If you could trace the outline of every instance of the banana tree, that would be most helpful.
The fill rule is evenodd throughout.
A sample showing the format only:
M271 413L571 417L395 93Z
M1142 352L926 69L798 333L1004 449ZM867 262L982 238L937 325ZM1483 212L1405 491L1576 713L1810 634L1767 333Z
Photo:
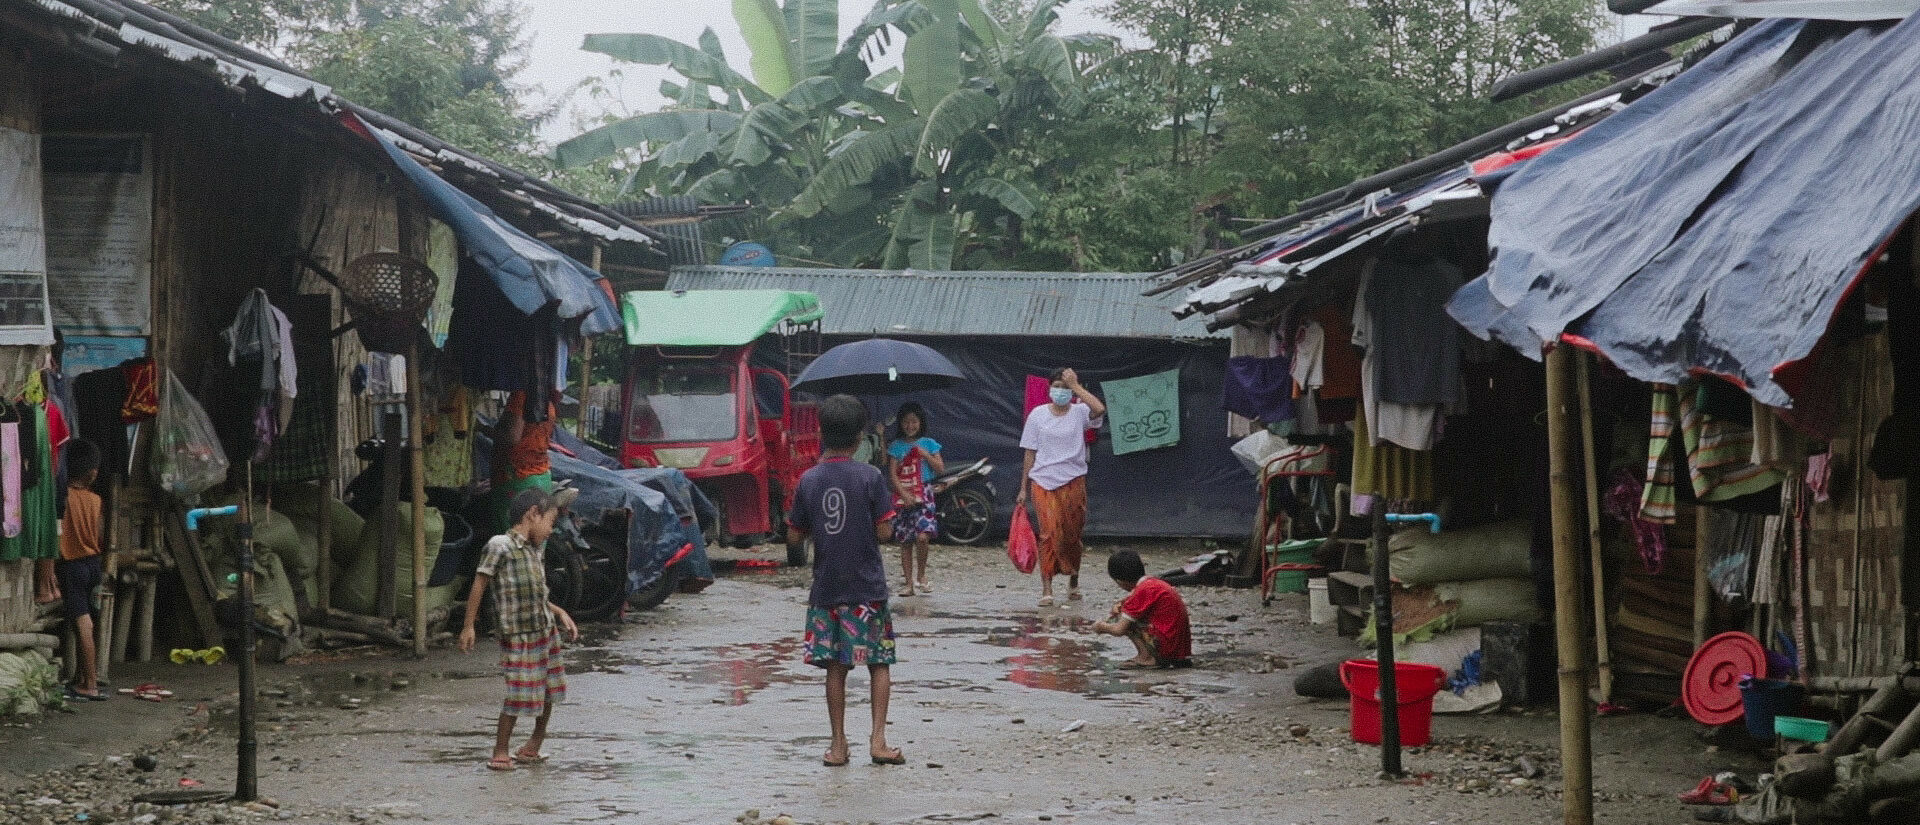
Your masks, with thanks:
M848 39L836 44L837 6L832 0L734 0L734 15L752 51L750 78L730 67L715 37L705 36L697 47L646 34L588 35L585 47L630 62L669 66L684 80L661 89L674 105L587 132L560 145L555 152L562 165L580 165L635 150L644 153L636 178L659 193L686 193L710 200L747 200L763 207L792 255L835 264L953 268L973 240L1032 214L1039 196L1030 184L989 175L995 157L1017 142L1022 132L1081 106L1081 82L1087 58L1112 48L1105 39L1053 35L1060 0L1045 0L1020 20L999 20L975 0L879 0ZM895 35L903 37L902 67L875 74L870 67L892 47Z

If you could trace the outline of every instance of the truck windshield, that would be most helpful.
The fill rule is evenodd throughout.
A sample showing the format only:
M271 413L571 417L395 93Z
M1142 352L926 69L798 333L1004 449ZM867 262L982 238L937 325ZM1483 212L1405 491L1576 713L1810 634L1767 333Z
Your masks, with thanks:
M634 372L629 409L629 441L639 443L726 441L734 438L737 432L736 397L732 365L665 362L638 366Z

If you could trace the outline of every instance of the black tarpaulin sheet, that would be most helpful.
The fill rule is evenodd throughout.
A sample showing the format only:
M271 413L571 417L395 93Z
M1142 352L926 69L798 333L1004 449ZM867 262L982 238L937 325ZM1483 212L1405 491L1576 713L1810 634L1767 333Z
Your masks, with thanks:
M1089 536L1242 538L1249 535L1257 496L1252 479L1231 454L1221 396L1228 348L1224 342L1186 343L1167 340L1135 339L898 336L932 347L957 365L969 379L953 388L903 396L866 398L871 411L885 421L904 400L919 401L927 410L930 435L940 442L948 468L986 456L996 468L990 479L996 488L995 535L1004 537L1017 489L1022 453L1019 447L1027 375L1047 375L1054 368L1071 366L1096 394L1102 393L1100 382L1179 369L1181 442L1174 446L1115 456L1106 430L1089 450ZM830 335L829 345L856 339Z
M1920 205L1920 83L1920 17L1892 25L1773 20L1760 23L1673 81L1501 181L1492 201L1491 269L1456 294L1449 311L1469 330L1537 358L1545 343L1567 337L1592 346L1640 381L1675 382L1690 373L1718 374L1743 384L1763 403L1791 407L1791 366L1811 353L1839 304L1879 245Z

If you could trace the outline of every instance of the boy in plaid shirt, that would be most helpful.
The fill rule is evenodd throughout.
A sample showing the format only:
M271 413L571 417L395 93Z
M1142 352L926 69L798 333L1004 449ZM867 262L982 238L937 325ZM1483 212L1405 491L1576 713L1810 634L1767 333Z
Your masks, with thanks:
M494 749L487 768L498 771L513 771L516 762L537 763L548 758L541 752L553 706L565 699L566 688L560 636L564 630L570 642L578 638L578 628L565 610L551 603L544 572L543 549L560 508L553 497L537 489L522 490L512 499L509 510L513 525L505 534L492 538L483 551L468 598L464 627L459 639L460 650L470 652L476 639L475 625L481 600L490 584L494 586L502 669L506 684L506 697L498 722ZM510 752L510 739L518 717L535 717L534 729L528 741L519 750Z

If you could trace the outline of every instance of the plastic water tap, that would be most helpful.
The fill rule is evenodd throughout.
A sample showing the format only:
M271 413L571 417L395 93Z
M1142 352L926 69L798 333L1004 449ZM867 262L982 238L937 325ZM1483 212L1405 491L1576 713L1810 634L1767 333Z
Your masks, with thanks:
M212 516L221 516L236 515L239 511L238 505L228 505L223 507L207 508L196 508L188 510L185 517L188 530L197 531L201 519Z
M1404 523L1429 522L1431 533L1438 534L1442 529L1442 517L1436 513L1422 513L1420 514L1386 514L1385 519L1390 523Z

